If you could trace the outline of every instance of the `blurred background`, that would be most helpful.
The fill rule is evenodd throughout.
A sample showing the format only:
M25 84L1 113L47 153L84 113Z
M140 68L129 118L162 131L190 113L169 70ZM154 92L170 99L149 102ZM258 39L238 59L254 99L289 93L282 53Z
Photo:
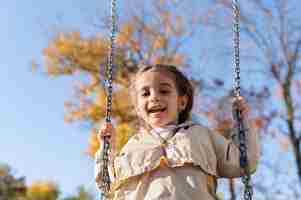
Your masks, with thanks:
M93 178L94 162L93 156L99 145L96 136L97 129L105 117L105 69L109 45L110 23L110 4L109 0L22 1L11 0L3 2L0 7L0 23L3 27L0 32L0 88L2 92L0 99L0 200L97 200L97 194ZM232 125L231 116L231 106L233 82L233 20L232 1L228 0L181 1L177 0L153 0L145 1L133 0L117 1L118 28L114 75L113 120L118 131L118 151L135 131L135 113L129 99L128 90L130 79L141 63L153 64L158 63L173 64L177 66L191 79L196 91L196 100L193 112L199 121L227 137ZM296 0L250 0L240 1L241 15L241 74L242 94L247 100L251 108L250 118L256 123L261 139L262 155L257 171L252 177L254 188L254 199L261 200L300 199L301 195L301 97L301 68L300 64L301 32L301 3ZM221 199L240 199L243 187L240 179L220 180L218 192Z

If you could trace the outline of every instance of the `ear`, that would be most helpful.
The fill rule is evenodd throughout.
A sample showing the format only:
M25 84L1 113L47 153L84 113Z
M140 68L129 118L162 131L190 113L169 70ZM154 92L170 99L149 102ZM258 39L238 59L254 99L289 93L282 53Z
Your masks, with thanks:
M180 112L184 110L186 107L188 103L188 99L187 95L183 95L185 96L180 96L178 100L178 107Z

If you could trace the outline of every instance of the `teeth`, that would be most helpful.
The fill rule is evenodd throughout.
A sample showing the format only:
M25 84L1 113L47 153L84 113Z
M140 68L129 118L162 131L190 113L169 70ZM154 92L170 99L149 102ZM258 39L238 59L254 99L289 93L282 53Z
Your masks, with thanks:
M149 112L152 113L157 112L161 112L165 110L165 108L157 108L155 109L149 109L148 113Z

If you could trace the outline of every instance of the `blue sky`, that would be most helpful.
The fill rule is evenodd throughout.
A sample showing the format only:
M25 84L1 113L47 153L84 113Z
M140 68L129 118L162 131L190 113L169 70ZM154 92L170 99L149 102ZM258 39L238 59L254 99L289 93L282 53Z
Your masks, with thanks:
M33 59L41 61L42 57L42 49L47 46L48 36L44 31L50 26L56 23L58 16L63 16L60 25L75 28L84 28L85 17L89 11L95 12L95 7L98 3L100 8L104 7L101 1L64 0L40 1L29 0L23 1L11 0L1 2L0 11L0 22L1 26L0 37L0 70L0 89L1 93L0 102L0 132L1 136L0 143L0 161L10 165L17 176L25 176L28 184L35 180L50 180L58 183L64 195L73 193L78 185L83 184L94 190L93 173L93 161L85 155L89 130L81 127L77 124L65 124L63 102L71 98L73 88L67 78L52 79L40 73L31 73L30 64Z

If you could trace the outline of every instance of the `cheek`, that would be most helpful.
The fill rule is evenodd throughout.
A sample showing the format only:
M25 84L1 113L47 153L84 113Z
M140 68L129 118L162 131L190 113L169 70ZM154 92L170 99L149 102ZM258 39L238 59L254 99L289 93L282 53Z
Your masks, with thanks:
M145 108L145 102L141 100L137 100L136 103L136 107L137 113L138 113L142 114L140 113L144 112Z

